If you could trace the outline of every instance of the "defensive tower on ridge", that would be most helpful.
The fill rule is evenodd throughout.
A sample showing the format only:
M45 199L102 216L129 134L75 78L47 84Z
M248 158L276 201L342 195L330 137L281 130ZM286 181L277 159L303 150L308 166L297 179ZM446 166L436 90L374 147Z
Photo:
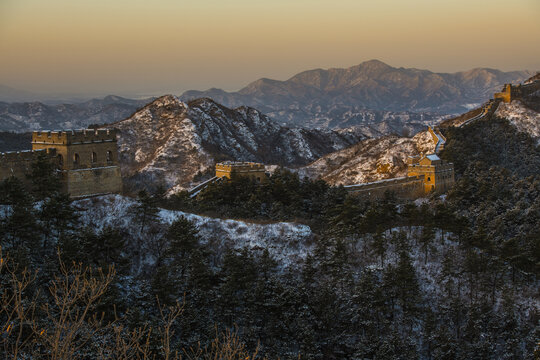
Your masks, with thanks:
M73 131L34 131L32 137L32 150L55 148L56 152L56 160L60 171L62 171L64 190L73 197L77 197L108 193L119 193L122 189L122 182L118 160L116 130L110 129L89 129Z
M116 130L108 129L88 130L48 131L34 131L32 135L32 151L5 153L0 154L0 181L12 175L25 181L26 175L30 172L32 163L36 161L40 154L45 154L48 159L55 164L60 174L62 191L69 193L71 197L79 197L110 193L118 193L122 191L122 181L118 159Z
M264 164L252 162L238 162L226 161L228 162L216 163L216 177L221 178L225 177L230 179L234 176L248 177L255 180L259 182L264 182L267 178L265 172L265 168Z

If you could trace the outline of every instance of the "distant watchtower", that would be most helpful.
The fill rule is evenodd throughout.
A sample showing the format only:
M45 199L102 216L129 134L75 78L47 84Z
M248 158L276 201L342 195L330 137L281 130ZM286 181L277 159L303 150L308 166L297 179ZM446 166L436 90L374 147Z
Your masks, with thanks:
M512 99L513 93L513 86L510 84L505 84L502 91L494 94L494 99L500 99L504 102L506 103L510 103Z
M419 176L424 176L424 190L426 194L434 191L441 193L450 189L454 183L454 169L452 163L445 163L435 154L430 154L421 158L417 157L410 157L408 161L408 177Z
M225 177L229 179L235 176L242 177L248 177L258 182L265 182L267 179L265 172L265 168L264 164L251 162L238 162L226 161L228 162L216 163L216 177L221 178Z
M122 182L118 159L116 130L108 129L101 129L97 130L87 129L88 130L64 131L34 131L32 137L32 150L56 148L56 159L59 169L62 173L64 191L75 197L122 192Z

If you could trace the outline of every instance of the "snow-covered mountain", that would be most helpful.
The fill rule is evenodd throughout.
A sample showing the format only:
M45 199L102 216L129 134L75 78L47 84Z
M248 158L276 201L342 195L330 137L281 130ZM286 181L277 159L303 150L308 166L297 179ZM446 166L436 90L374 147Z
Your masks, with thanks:
M247 105L256 107L279 122L307 127L321 126L327 123L332 127L346 127L354 125L363 125L365 116L383 118L379 111L391 111L390 117L401 117L400 112L407 112L406 116L435 120L438 116L432 113L447 114L464 112L487 100L506 83L520 82L531 76L532 72L524 71L503 72L498 70L483 68L454 73L435 73L427 70L396 68L377 60L371 60L346 69L318 69L302 72L285 81L280 81L263 78L255 81L237 92L228 92L218 89L211 89L207 91L186 91L181 98L185 100L201 97L210 97L227 106ZM352 117L349 113L360 114Z
M332 152L342 149L360 141L364 137L353 131L335 131L315 129L303 129L282 127L257 110L249 107L230 109L207 98L198 99L185 103L170 94L157 99L135 113L129 118L114 124L119 130L119 147L123 176L140 184L161 182L167 187L186 188L193 184L195 176L199 173L210 172L215 162L223 160L252 161L289 166L297 166L304 165Z
M300 175L312 178L320 178L334 185L349 185L402 176L406 176L407 160L409 156L426 154L434 151L435 145L430 134L426 131L422 131L411 138L392 136L387 136L376 139L369 139L342 150L326 155L312 163L297 170Z
M152 99L136 100L123 98L118 96L111 95L101 99L93 99L85 102L69 104L48 105L41 102L34 102L14 103L0 102L0 131L25 132L36 130L49 129L49 130L64 129L85 128L89 125L94 124L106 124L118 121L129 116L139 108L147 103Z

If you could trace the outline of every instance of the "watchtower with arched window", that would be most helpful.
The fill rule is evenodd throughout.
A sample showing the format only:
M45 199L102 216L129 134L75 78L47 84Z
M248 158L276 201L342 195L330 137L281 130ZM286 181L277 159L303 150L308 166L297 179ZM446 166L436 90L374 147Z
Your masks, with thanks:
M62 171L66 190L72 197L91 195L101 193L113 193L121 191L122 185L119 165L117 161L118 157L116 133L115 129L87 129L85 130L51 131L35 131L32 136L32 146L33 150L55 148L57 155L56 159L58 168Z
M444 192L448 190L454 183L454 168L452 163L443 162L436 154L428 154L421 158L417 157L412 157L409 159L408 170L408 176L423 176L424 190L426 194L433 191Z

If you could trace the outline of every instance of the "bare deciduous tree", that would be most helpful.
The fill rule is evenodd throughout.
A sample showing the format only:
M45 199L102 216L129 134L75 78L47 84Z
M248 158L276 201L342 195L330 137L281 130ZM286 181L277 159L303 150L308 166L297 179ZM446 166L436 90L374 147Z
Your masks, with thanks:
M32 326L35 333L47 349L48 358L52 360L64 360L73 359L75 353L79 350L97 333L104 328L102 321L102 315L93 312L93 308L97 301L105 292L112 281L115 273L114 267L110 266L105 273L101 268L94 270L81 264L74 264L69 270L59 258L60 268L60 275L54 277L49 287L52 303L46 303L41 308L45 315L45 322L48 326L44 326L43 321L34 320Z
M239 338L237 329L232 330L228 328L225 332L216 335L216 337L212 342L210 346L203 348L200 346L196 349L192 349L188 352L184 352L188 360L253 360L257 358L258 354L258 346L254 353L251 353L247 350L244 343Z
M106 341L99 350L99 359L104 360L146 360L151 359L150 346L150 341L151 329L146 327L137 328L131 331L127 330L121 325L111 325L113 339L109 342Z
M181 304L177 301L174 305L170 306L161 306L158 299L156 298L161 318L162 324L158 329L160 337L161 345L161 350L164 360L168 360L172 359L177 360L181 359L181 355L179 355L177 351L173 351L171 348L171 340L174 335L173 325L178 317L183 313L184 309L183 303Z
M31 341L33 336L24 330L28 325L28 320L33 318L33 314L35 309L35 298L29 300L25 298L25 291L28 287L35 279L35 274L31 274L25 267L18 275L16 271L8 266L9 262L7 258L2 256L2 250L0 246L0 273L5 273L7 278L7 286L3 286L0 292L0 317L2 320L0 342L4 349L4 353L13 359L17 359L20 353Z

